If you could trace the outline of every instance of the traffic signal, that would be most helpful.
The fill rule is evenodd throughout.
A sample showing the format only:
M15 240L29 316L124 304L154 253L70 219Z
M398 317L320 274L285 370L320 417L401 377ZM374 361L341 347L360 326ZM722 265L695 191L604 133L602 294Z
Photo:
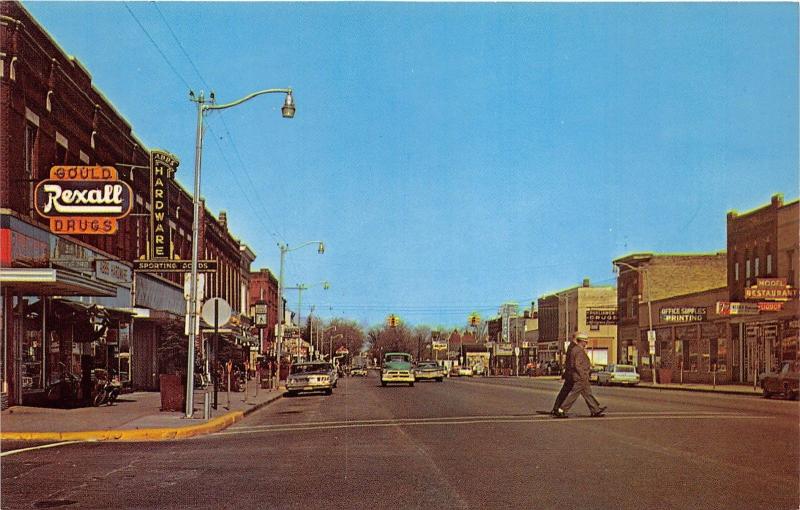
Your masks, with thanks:
M387 319L387 323L389 327L396 327L399 323L399 318L393 314L391 314Z

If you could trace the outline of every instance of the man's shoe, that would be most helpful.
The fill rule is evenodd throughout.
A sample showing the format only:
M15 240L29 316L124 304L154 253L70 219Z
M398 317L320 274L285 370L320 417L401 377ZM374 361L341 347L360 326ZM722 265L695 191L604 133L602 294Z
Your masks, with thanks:
M554 410L553 416L557 418L568 418L568 415L560 408L555 411Z
M591 412L591 417L600 417L604 416L604 413L607 408L607 407L603 406L605 407L601 407L595 412Z

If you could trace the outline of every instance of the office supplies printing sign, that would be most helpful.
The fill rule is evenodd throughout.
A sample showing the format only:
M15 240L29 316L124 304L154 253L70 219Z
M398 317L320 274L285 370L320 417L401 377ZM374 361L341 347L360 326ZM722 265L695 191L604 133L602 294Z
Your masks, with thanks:
M168 202L169 184L173 179L179 163L178 159L167 151L151 151L150 167L151 171L151 203L152 207L151 220L151 244L152 250L150 255L152 259L165 259L171 257L170 248L171 244L168 214L169 200Z
M116 233L118 228L117 221L129 215L132 205L132 188L126 183L119 180L117 170L110 166L53 166L50 171L50 178L38 183L35 189L35 208L40 215L50 220L50 229L52 233L61 234L100 235Z

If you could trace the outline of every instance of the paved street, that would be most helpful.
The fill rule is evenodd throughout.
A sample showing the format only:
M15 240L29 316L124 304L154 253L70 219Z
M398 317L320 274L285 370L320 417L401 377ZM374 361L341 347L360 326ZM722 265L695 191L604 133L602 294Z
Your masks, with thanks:
M584 402L577 402L566 421L535 413L549 409L560 383L533 379L459 379L382 388L373 372L368 379L342 379L333 396L314 395L283 398L221 432L209 436L167 443L80 443L7 455L2 458L2 508L182 508L663 508L794 509L798 507L798 403L732 395L718 395L633 388L594 388L596 396L610 410L605 418L590 418Z

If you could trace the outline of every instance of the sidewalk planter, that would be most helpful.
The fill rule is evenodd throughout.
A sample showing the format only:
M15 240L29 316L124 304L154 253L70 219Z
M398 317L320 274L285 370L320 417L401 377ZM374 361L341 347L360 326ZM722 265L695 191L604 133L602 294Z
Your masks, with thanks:
M662 384L670 384L672 381L672 374L673 372L671 368L657 368L657 374L658 382Z
M180 375L172 374L161 374L160 377L161 411L182 411L185 407L185 392Z

